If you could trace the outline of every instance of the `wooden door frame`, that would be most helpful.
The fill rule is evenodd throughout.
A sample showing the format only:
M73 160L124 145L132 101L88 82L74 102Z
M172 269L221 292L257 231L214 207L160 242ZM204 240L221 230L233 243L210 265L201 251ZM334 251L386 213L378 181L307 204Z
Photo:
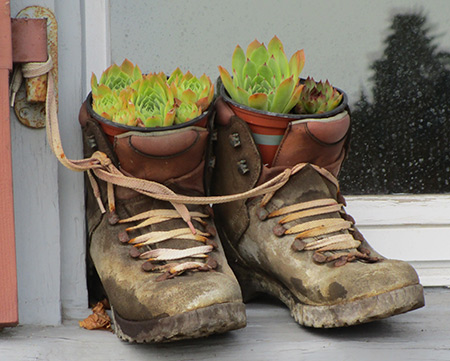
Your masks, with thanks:
M0 172L1 176L0 189L0 270L0 327L11 326L18 324L17 274L16 267L14 219L13 191L12 172L11 149L10 120L9 93L8 80L9 82L9 73L12 67L12 54L10 9L9 0L0 0L0 49L2 49L0 56L0 142L2 149L0 156Z

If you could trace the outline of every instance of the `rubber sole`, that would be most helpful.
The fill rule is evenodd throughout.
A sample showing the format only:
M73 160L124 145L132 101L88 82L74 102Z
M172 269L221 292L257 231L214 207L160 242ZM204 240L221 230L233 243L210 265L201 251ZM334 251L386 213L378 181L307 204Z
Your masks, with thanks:
M247 301L259 293L264 293L269 294L277 298L281 301L290 309L292 317L300 324L304 326L318 328L334 328L355 325L369 322L385 318L410 311L424 306L424 302L423 287L419 284L412 285L373 296L343 303L325 306L314 306L301 303L289 290L277 281L259 273L241 267L241 266L234 264L233 269L243 292L244 301Z
M245 305L242 303L224 303L210 306L183 313L178 315L165 317L149 320L137 321L127 320L123 318L112 308L112 313L115 332L118 337L125 341L140 343L155 343L170 342L185 339L190 339L204 337L208 336L212 334L221 333L245 327L246 321Z

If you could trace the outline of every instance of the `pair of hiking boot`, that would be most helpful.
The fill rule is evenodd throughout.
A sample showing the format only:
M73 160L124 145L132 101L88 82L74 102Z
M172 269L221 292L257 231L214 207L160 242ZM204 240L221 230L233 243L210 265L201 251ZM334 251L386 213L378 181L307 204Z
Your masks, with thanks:
M314 327L339 327L362 323L409 311L424 305L423 289L413 268L404 262L385 259L370 247L356 227L353 218L344 211L345 202L336 179L348 149L350 116L344 111L330 119L290 122L270 168L263 163L249 127L219 98L206 126L187 125L174 129L159 129L149 132L127 132L108 140L87 101L82 106L79 119L83 130L85 157L99 151L106 155L105 159L126 175L146 182L146 187L155 186L150 197L136 183L133 187L113 185L99 179L88 190L86 205L90 254L112 308L116 334L124 340L138 342L161 342L200 337L241 328L246 325L245 302L259 293L271 294L286 304L298 324ZM101 204L109 203L108 211L103 212Z

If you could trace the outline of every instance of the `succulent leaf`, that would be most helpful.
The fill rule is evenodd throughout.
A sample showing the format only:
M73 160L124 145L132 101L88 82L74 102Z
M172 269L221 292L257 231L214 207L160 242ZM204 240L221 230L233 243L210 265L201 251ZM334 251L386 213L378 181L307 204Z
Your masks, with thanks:
M303 84L299 85L301 86L296 87L291 96L285 107L281 112L282 113L287 113L296 106L300 98L301 93L303 88Z
M255 40L250 43L247 48L246 53L246 58L250 58L252 53L258 48L262 45L256 38Z
M137 111L145 126L163 126L172 125L174 120L175 109L174 98L167 83L161 81L161 77L155 74L155 75L142 79L137 90L133 94L131 98L132 102L135 106Z
M274 75L276 83L277 84L281 83L282 78L281 77L281 70L278 65L278 64L273 55L269 58L268 63L269 68L272 70L272 71Z
M248 105L253 108L265 111L267 111L268 107L268 98L267 94L262 93L258 93L256 94L250 95L248 98Z
M295 79L299 78L299 76L304 66L305 61L305 57L303 49L302 49L293 54L289 62L290 73L294 76Z
M243 68L243 72L245 75L247 77L251 79L255 78L257 74L257 68L255 63L249 59L248 58Z
M238 45L237 45L233 54L232 59L232 72L238 76L236 79L236 86L242 86L243 82L244 79L242 78L243 70L246 61L246 57L244 52L242 48Z
M181 70L177 67L172 73L169 78L167 82L170 84L174 83L175 82L177 78L182 78L183 76L183 74Z
M229 94L233 99L237 100L238 96L238 92L233 80L227 70L221 66L218 67L222 82L225 88Z
M274 76L273 72L268 66L266 63L263 63L257 70L257 74L261 76L270 84L272 84L274 80Z
M239 101L238 99L237 101L242 104L248 106L248 99L250 95L248 92L243 89L239 87L238 89L237 87L238 97Z
M284 48L282 43L279 38L275 35L270 41L268 44L268 50L270 54L274 54L276 52L280 50L283 52L284 52Z
M267 62L268 58L269 58L269 54L265 46L261 45L253 51L249 58L254 64L258 67Z
M183 102L193 103L195 104L197 100L197 94L191 89L186 89L181 94L177 94L180 96L178 97L177 98Z
M274 98L271 107L272 111L278 113L282 112L285 108L291 97L294 91L296 83L296 80L293 79L293 75L283 81L276 90Z
M288 77L290 75L289 70L289 63L287 59L286 55L284 51L283 45L279 39L275 36L271 39L271 40L268 45L268 49L270 56L273 56L277 63L281 73L281 78L284 79Z
M124 89L136 80L140 79L142 77L142 73L137 65L135 66L127 59L125 59L120 67L118 65L114 64L109 67L103 72L98 85L104 84L114 91L119 92Z
M92 72L91 79L91 86L93 96L94 94L97 95L97 91L98 83L96 75L93 73Z

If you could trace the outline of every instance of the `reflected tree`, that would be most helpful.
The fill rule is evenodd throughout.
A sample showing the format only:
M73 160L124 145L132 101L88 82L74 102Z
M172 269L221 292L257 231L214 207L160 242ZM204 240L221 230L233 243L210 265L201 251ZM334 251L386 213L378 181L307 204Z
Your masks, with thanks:
M372 101L362 92L360 99L354 106L352 131L353 135L349 157L345 163L341 175L341 187L346 194L437 193L450 192L450 53L439 51L424 15L413 13L393 16L390 35L385 39L385 49L382 58L373 63L372 91L373 97Z

